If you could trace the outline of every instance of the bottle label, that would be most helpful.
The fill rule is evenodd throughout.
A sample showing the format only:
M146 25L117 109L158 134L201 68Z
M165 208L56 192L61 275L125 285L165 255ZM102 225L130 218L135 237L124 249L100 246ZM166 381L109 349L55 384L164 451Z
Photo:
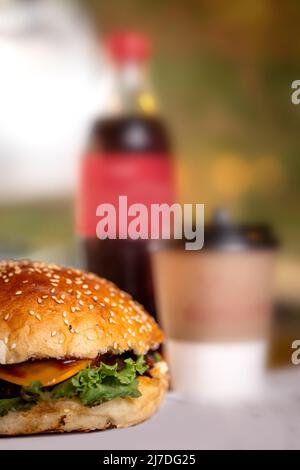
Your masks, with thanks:
M172 162L168 155L148 154L100 154L91 154L85 157L81 164L76 220L77 230L82 237L95 237L97 224L100 218L95 214L100 204L110 204L116 209L116 234L119 239L119 196L126 196L128 207L136 203L144 205L150 215L151 204L173 204L175 199L174 179ZM128 222L130 218L126 217Z

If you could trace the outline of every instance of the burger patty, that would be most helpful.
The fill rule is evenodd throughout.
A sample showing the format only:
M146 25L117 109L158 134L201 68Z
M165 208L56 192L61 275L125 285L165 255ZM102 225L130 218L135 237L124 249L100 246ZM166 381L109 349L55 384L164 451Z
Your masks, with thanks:
M14 384L0 379L0 399L13 398L20 396L20 392L22 387L19 385Z
M91 362L91 367L98 367L102 363L110 365L118 364L118 370L122 370L125 366L125 359L131 358L136 360L137 356L132 352L126 352L120 355L116 355L109 353L103 354L105 355L100 355ZM0 399L13 398L19 397L21 393L22 386L0 379ZM159 353L150 351L144 356L145 361L149 368L152 368L155 363L158 360L156 355ZM149 374L149 369L147 369L143 375L148 376ZM65 362L75 360L72 358L62 360ZM45 389L50 391L54 387L45 387Z

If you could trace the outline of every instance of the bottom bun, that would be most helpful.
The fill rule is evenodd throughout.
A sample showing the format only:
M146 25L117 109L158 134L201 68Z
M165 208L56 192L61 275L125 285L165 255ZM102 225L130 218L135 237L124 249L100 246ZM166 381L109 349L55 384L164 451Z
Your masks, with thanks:
M165 370L165 363L161 362L151 370L152 377L143 376L139 378L139 389L142 395L138 398L118 398L93 407L84 406L78 401L70 399L60 399L56 401L48 402L41 402L35 405L28 411L11 411L5 416L0 418L0 435L25 435L41 433L82 431L104 430L111 428L122 428L131 426L143 422L153 415L158 408L168 388L168 376Z

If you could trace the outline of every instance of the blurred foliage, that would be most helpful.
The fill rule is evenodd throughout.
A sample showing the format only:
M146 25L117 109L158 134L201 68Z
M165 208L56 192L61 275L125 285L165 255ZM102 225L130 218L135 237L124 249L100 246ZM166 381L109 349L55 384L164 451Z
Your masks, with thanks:
M53 201L41 201L37 203L28 203L13 205L13 204L1 206L0 209L1 229L0 236L0 257L33 256L34 252L38 254L39 250L52 249L63 247L66 252L63 257L58 253L56 254L62 258L67 258L73 256L74 247L73 246L74 237L73 232L73 202L69 200L57 200Z
M83 2L90 12L96 26L102 34L116 30L133 29L146 32L154 42L153 73L163 112L176 139L176 151L178 158L178 171L182 200L193 202L206 202L207 214L217 205L227 205L240 220L254 220L271 222L280 235L287 249L292 252L299 251L300 226L298 220L298 210L300 199L300 187L299 128L300 106L293 106L290 99L292 81L300 78L300 44L298 37L300 18L300 3L296 0L261 0L257 2L250 0L138 0L108 1L91 0Z

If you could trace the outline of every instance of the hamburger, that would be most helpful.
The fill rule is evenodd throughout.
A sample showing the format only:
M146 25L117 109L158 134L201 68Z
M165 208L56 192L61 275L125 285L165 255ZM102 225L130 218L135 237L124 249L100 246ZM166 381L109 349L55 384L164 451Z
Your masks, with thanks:
M164 336L153 318L136 302L112 283L93 274L76 269L25 260L23 261L0 261L0 435L16 435L40 433L102 430L114 427L121 428L137 424L149 418L158 408L168 387L167 366L158 351Z

